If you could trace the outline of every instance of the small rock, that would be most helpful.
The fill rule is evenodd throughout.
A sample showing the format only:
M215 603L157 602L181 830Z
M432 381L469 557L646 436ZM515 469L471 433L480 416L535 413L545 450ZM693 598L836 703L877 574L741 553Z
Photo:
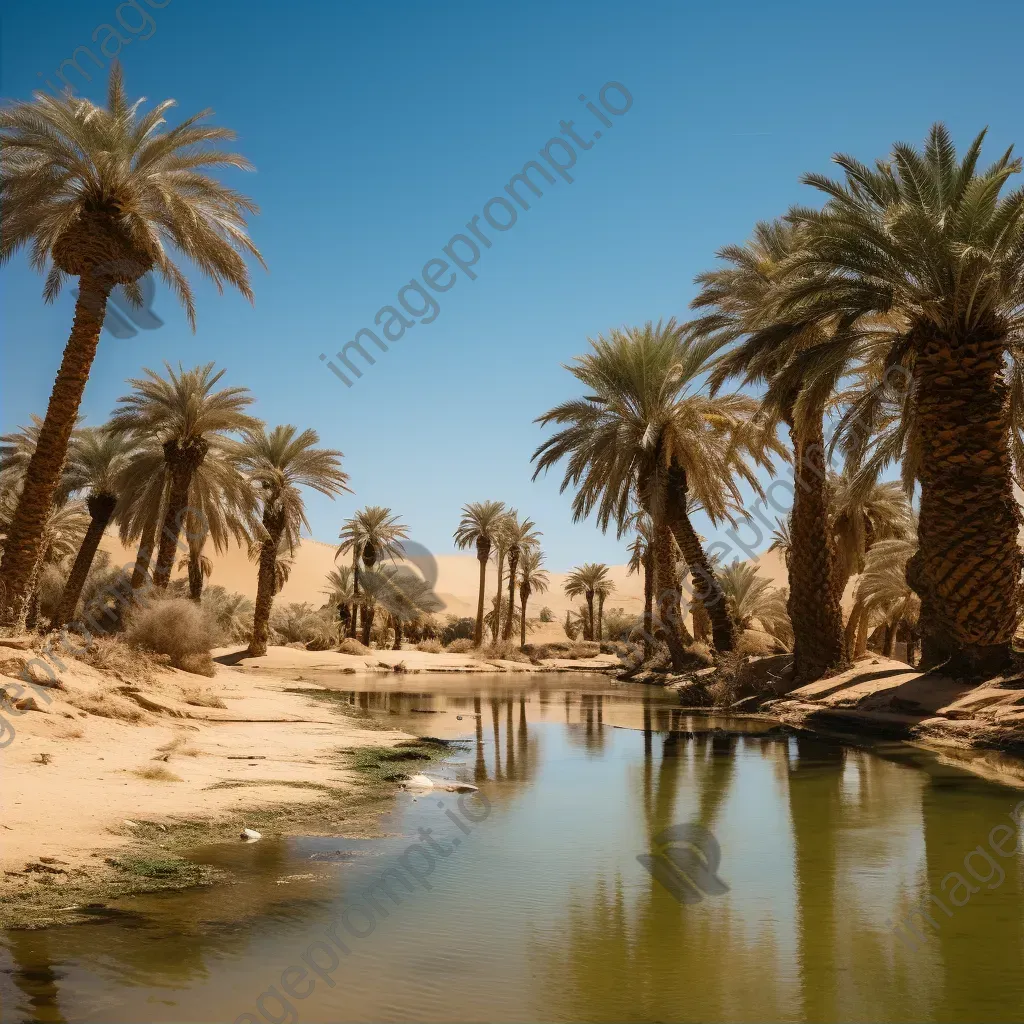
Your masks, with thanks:
M13 701L13 707L18 710L25 711L33 711L48 714L50 713L50 709L40 704L34 696L26 696Z
M137 823L133 821L128 819L124 819L123 824L129 827L134 828L139 827Z
M240 835L241 840L247 842L254 842L262 839L262 834L252 829L244 828Z

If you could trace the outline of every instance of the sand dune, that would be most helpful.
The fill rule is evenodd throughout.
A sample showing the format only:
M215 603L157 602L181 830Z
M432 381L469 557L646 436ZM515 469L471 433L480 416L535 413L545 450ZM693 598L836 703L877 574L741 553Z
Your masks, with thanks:
M319 608L325 601L324 589L326 576L335 566L333 544L307 539L296 550L290 577L277 600L284 603L308 602ZM473 555L444 555L436 557L437 578L433 588L446 607L442 614L473 616L476 612L479 564ZM214 567L210 582L254 598L256 593L257 571L244 548L233 547L223 554L208 552ZM610 566L610 575L616 589L606 602L606 609L621 608L629 614L641 614L643 602L643 584L640 575L628 575L625 565ZM562 592L567 573L551 573L551 586L546 594L532 596L528 610L534 614L544 606L549 607L560 621L568 609L582 603L570 601ZM759 573L781 588L787 585L786 567L777 552L763 552L758 559ZM115 534L108 534L101 545L117 564L134 564L135 551L121 546ZM496 592L496 568L493 563L488 568L488 603ZM174 577L184 577L184 571L175 569Z

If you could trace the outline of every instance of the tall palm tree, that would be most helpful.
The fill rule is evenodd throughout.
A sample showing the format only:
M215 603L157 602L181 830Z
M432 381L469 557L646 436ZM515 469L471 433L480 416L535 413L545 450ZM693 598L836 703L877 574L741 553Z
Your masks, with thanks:
M341 468L341 452L318 448L319 435L311 428L300 432L293 425L279 425L268 431L263 428L246 430L238 452L239 463L261 495L262 513L258 579L252 640L248 651L250 658L266 655L273 598L277 588L278 550L282 545L291 553L298 544L300 527L309 528L300 487L307 487L331 497L348 490L348 476Z
M242 157L216 148L217 143L235 138L229 130L199 123L209 111L192 116L170 130L161 130L174 100L165 100L146 115L126 98L120 65L111 65L106 107L66 93L57 98L37 91L32 102L18 102L0 110L0 266L22 247L31 248L30 265L47 273L43 298L53 302L67 277L77 277L79 289L73 325L10 530L0 576L4 598L3 621L17 621L25 603L44 528L99 341L109 295L119 285L131 301L141 303L140 277L155 268L182 302L194 330L195 308L186 276L169 255L176 248L221 289L227 283L252 300L245 254L263 260L246 233L246 215L258 212L252 201L208 175L208 168L250 168Z
M486 569L492 548L504 527L507 511L504 502L495 501L469 503L463 507L460 521L454 534L455 545L460 549L475 548L479 566L479 581L478 604L474 637L474 646L481 647L483 639Z
M944 643L953 660L946 670L969 672L996 670L1007 662L1018 615L1016 594L1023 558L1017 542L1018 512L1012 490L1008 389L1003 361L1018 347L1024 322L1024 190L1002 191L1022 164L1008 151L986 170L978 170L984 131L959 158L946 128L938 123L931 130L922 150L896 143L890 160L870 168L847 156L834 157L845 174L842 181L807 174L803 181L827 194L822 210L799 209L791 215L807 228L807 241L788 263L777 308L787 318L811 325L841 318L853 327L830 341L840 351L874 341L873 367L903 367L912 380L916 442L920 452L919 550L908 563L909 581L922 601L922 622L936 646ZM881 315L899 325L879 339L871 323Z
M360 564L368 571L372 571L374 566L385 559L392 561L402 556L403 550L401 541L408 538L408 528L390 508L378 506L368 506L343 523L339 536L341 541L334 557L348 552L352 553L353 593L353 605L350 627L354 638L356 627L356 613L360 605ZM363 642L368 644L373 620L372 598L362 603L363 625Z
M774 306L782 267L802 245L807 230L783 221L758 224L747 244L727 246L717 254L727 266L697 276L701 290L691 307L709 311L688 326L693 336L727 348L710 377L713 392L730 378L741 377L744 384L767 384L762 413L769 427L782 420L789 430L794 456L794 485L789 520L793 541L788 562L790 611L795 633L794 668L799 679L808 681L841 664L844 656L842 612L835 584L837 556L827 517L829 490L824 434L824 417L830 396L849 364L844 359L831 364L814 344L832 335L831 326L794 324L779 316Z
M326 588L322 591L328 598L327 604L336 607L338 614L341 636L346 637L352 613L354 598L354 570L348 566L340 566L327 574L326 581Z
M736 637L728 606L690 517L689 504L696 500L714 524L730 517L729 500L740 501L740 481L760 494L755 466L771 467L770 453L782 451L774 436L755 427L753 419L759 404L746 395L707 396L699 392L716 345L683 336L682 328L672 321L613 331L591 342L591 352L575 358L570 370L586 388L586 397L561 404L539 417L537 423L566 425L534 452L535 476L564 458L569 459L561 489L574 485L573 516L579 520L596 510L598 525L605 530L613 519L622 533L634 498L653 521L659 575L658 600L674 664L683 667L682 617L678 614L678 582L671 545L674 538L693 576L694 592L712 618L715 645L721 652L733 649Z
M91 428L78 431L72 437L70 447L73 451L66 476L66 485L70 491L87 491L86 503L90 516L90 523L77 554L52 623L53 628L61 627L73 619L86 580L103 536L116 511L120 497L124 470L134 452L134 441L124 436L112 434L104 429Z
M549 584L549 574L543 567L544 555L538 546L530 546L523 552L519 566L520 624L520 635L521 647L526 645L527 604L531 595L535 593L539 594L547 591Z
M508 587L508 606L505 613L505 619L502 635L503 640L509 640L512 636L514 596L517 583L517 571L521 561L528 552L538 547L542 533L536 529L536 524L528 518L520 519L516 511L512 510L509 516L505 537L506 541L509 576Z
M246 387L231 387L215 390L225 371L214 372L213 362L185 371L180 366L177 372L165 362L167 378L145 368L145 379L129 379L133 392L119 399L108 426L111 432L150 436L162 444L167 471L167 491L153 582L158 589L167 589L181 532L189 515L199 511L189 505L191 483L212 447L235 451L227 433L247 431L250 436L259 429L259 422L244 411L254 401Z
M492 643L496 643L501 628L504 588L504 572L505 562L508 555L510 542L510 532L517 520L518 514L516 509L511 509L505 515L500 526L496 531L493 543L493 555L496 565L497 574L496 589L492 611L486 618L490 626L492 638Z
M603 610L606 599L615 589L615 585L613 581L609 579L604 579L599 582L595 588L595 594L597 606L596 625L596 641L603 641Z
M567 576L564 585L564 594L571 599L583 597L586 602L590 639L598 639L595 616L595 598L600 588L607 582L608 566L602 563L586 563L582 566L573 568Z

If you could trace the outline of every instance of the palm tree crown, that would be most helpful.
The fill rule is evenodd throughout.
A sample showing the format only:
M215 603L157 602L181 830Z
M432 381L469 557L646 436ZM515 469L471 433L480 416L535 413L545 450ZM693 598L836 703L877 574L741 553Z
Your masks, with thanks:
M504 502L496 501L471 502L462 508L461 518L454 534L455 545L461 549L475 547L480 567L479 574L478 604L474 640L477 647L482 644L484 617L486 566L492 547L499 539L506 526L507 510Z

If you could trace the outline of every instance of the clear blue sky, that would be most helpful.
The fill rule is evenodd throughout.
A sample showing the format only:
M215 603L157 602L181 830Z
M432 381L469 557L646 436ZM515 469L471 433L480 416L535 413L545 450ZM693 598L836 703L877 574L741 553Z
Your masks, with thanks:
M586 348L586 338L620 324L685 314L695 273L711 264L716 247L746 238L753 224L813 195L797 183L802 171L825 169L837 149L874 160L895 140L919 141L933 120L946 120L961 146L980 126L991 126L989 153L1021 141L1019 68L1024 12L1019 4L889 3L606 3L304 3L166 0L162 9L138 0L153 24L114 0L8 4L3 26L1 95L24 99L81 44L98 53L110 22L129 43L120 51L130 95L178 99L181 114L211 106L259 171L230 178L262 206L251 231L271 270L254 269L255 307L197 281L199 328L193 336L170 295L160 288L152 305L166 326L122 340L105 332L83 405L89 423L101 422L142 366L213 361L257 397L257 416L317 428L325 444L343 450L356 495L308 501L314 536L332 541L341 519L363 503L390 505L405 517L417 542L447 553L461 504L474 499L502 498L539 522L553 569L588 560L622 561L623 545L587 524L573 526L556 477L532 483L529 456L542 437L532 418L576 391L561 364ZM318 360L353 338L448 242L569 119L585 139L602 128L582 104L611 79L625 84L634 101L571 170L576 180L548 186L480 256L474 282L459 274L433 323L412 326L349 390ZM41 280L20 256L2 272L4 355L0 428L7 431L44 408L72 318L71 295L44 307ZM86 96L101 97L103 74L80 52L93 83L65 71Z

